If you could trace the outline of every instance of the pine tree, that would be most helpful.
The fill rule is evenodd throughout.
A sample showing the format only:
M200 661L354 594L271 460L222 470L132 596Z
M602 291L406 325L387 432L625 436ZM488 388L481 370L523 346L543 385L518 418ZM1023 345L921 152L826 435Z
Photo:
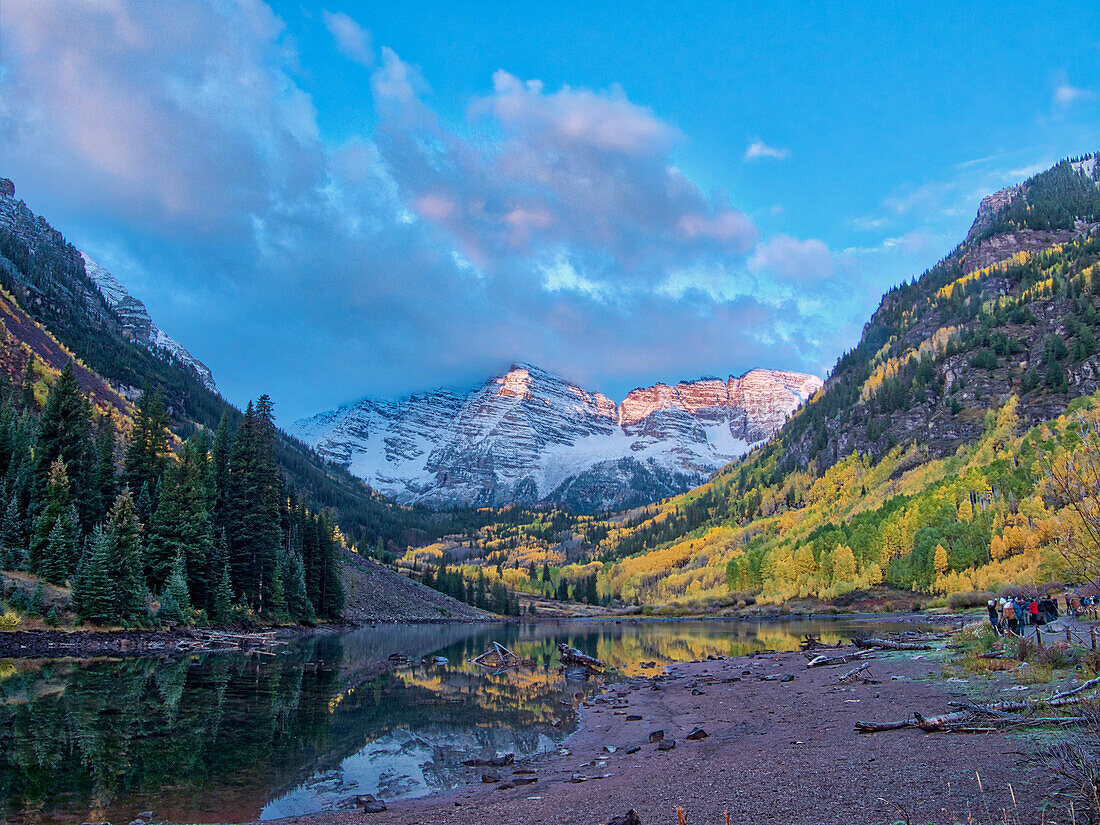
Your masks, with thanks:
M217 579L211 599L209 613L211 620L216 624L223 624L232 620L232 586L229 572L228 563L223 563L221 575Z
M113 568L112 558L116 542L113 525L98 525L90 535L73 584L72 593L73 607L84 620L99 624L110 624L117 621L119 610L117 589L112 578Z
M35 520L35 525L30 547L30 568L54 583L61 583L73 573L75 549L63 544L51 548L49 538L59 521L72 517L70 484L63 459L57 458L52 465L39 514ZM79 534L79 525L70 525L69 529ZM54 555L55 551L62 555Z
M89 495L89 517L85 524L98 524L106 518L110 508L119 492L119 482L116 468L115 445L115 429L113 420L110 414L103 414L97 424L94 448L94 460Z
M311 622L315 620L316 616L315 609L306 592L303 562L296 552L290 551L285 555L284 572L284 588L286 608L290 618L300 621Z
M274 456L275 430L270 399L265 395L260 398L255 406L249 404L243 421L234 439L228 482L227 511L227 533L230 563L234 587L245 594L249 605L260 613L273 608L272 600L277 582L277 560L282 541L280 502L283 491L283 480Z
M139 399L138 408L134 414L130 442L126 451L124 477L126 483L136 495L147 485L150 495L154 494L166 465L169 451L168 442L168 429L169 419L164 407L163 394L160 388L151 391L147 388Z
M232 451L232 445L227 414L223 413L219 423L211 450L209 467L210 489L213 497L212 510L216 534L224 535L227 528L229 481L229 468Z
M48 497L47 490L55 461L62 461L75 502L84 503L90 473L91 409L76 380L71 362L69 362L51 389L39 422L38 440L34 450L35 478L33 514L37 516Z
M145 584L142 547L143 526L138 518L132 497L127 487L117 498L112 508L109 521L114 538L111 565L111 575L116 588L118 603L117 615L121 620L134 621L144 618L148 610L148 591Z
M170 464L163 477L162 488L146 541L145 566L147 581L151 590L159 591L165 584L176 558L182 554L188 576L187 581L194 604L203 607L208 606L212 575L210 566L214 550L214 532L213 517L209 510L208 470L205 441L200 434L192 438L179 449L176 461Z
M11 570L17 569L22 565L25 548L25 542L22 530L22 518L17 495L11 495L0 526L0 569Z
M22 398L24 409L31 410L36 409L37 405L34 389L37 379L35 367L35 357L32 353L28 358L23 374L22 387Z
M182 550L174 559L160 598L160 607L156 617L162 621L189 624L192 607L188 590L187 577Z

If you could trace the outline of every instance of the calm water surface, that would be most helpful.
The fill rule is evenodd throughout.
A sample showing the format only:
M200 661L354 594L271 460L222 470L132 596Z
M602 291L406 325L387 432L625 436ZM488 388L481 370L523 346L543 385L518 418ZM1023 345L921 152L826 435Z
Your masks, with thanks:
M371 793L388 800L454 788L466 779L463 759L514 752L517 758L555 747L577 727L576 707L600 687L594 682L570 682L558 672L556 645L562 641L597 656L620 674L654 673L673 662L715 655L741 655L760 649L793 650L806 632L831 642L900 626L823 619L774 622L717 621L638 623L593 622L549 624L388 626L298 640L274 655L231 653L202 654L181 660L0 660L0 819L11 823L126 822L145 809L172 821L241 821L350 807L355 794ZM494 675L468 663L497 640L538 666ZM390 668L379 675L379 663L394 652L407 655L414 664ZM420 662L428 655L448 658L446 666Z

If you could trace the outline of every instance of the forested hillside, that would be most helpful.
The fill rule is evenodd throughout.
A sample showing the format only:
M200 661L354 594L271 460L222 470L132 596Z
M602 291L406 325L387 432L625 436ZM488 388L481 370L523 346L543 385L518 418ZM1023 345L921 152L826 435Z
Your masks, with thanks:
M0 343L0 370L17 385L28 368L37 372L39 401L43 402L49 385L71 359L83 390L101 413L109 406L124 417L145 388L161 389L172 435L185 440L199 429L214 430L225 415L231 431L243 424L243 413L206 387L193 367L130 341L123 323L86 270L84 259L59 231L14 198L14 185L0 178L5 188L0 193L7 208L0 221L0 319L4 334ZM471 510L439 514L426 508L395 506L339 466L325 461L306 445L278 430L274 441L275 459L291 484L313 510L329 509L350 543L367 548L397 548L486 523L488 515Z
M749 596L780 600L800 595L831 597L882 582L923 593L943 593L1044 579L1063 572L1053 550L1060 506L1043 493L1044 468L1077 448L1077 416L1060 417L1070 406L1092 421L1092 396L1100 387L1097 337L1100 312L1100 166L1092 156L1068 161L983 201L974 229L960 246L925 274L888 292L863 331L860 343L840 358L823 390L799 410L773 440L722 471L707 485L654 506L611 517L588 519L553 513L514 528L481 531L477 542L503 578L521 589L561 592L596 575L599 598L656 603ZM540 570L548 561L549 585Z

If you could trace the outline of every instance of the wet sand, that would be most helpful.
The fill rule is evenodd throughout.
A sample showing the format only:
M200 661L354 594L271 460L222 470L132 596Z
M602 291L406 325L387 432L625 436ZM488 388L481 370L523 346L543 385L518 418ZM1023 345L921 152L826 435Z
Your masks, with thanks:
M1042 775L1025 762L1030 740L1001 732L983 734L927 733L912 729L861 735L854 730L856 720L886 721L908 717L914 710L930 716L948 711L948 701L962 696L964 685L940 677L940 653L877 653L870 670L875 683L840 684L838 679L854 665L807 669L805 655L782 653L672 665L667 674L618 682L581 711L581 729L564 744L568 753L552 753L505 768L470 768L468 787L426 798L389 803L385 812L340 811L278 820L283 825L345 825L349 823L489 825L500 823L597 825L635 808L643 824L676 822L676 806L683 806L691 825L722 822L725 811L733 822L812 824L892 823L909 819L919 823L1000 822L1006 808L1012 821L1039 822L1043 797L1051 791ZM1022 694L1005 681L978 681L980 698L1019 698ZM676 746L663 752L649 738L658 729ZM685 737L698 726L709 734L695 742ZM537 775L535 783L510 789L506 785ZM501 781L482 783L481 776L496 773ZM1058 822L1057 813L1047 810L1046 822ZM572 781L576 775L605 778Z

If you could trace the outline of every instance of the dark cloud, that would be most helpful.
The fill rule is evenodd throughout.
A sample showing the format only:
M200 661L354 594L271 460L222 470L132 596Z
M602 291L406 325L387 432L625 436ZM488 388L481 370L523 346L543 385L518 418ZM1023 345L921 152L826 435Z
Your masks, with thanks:
M376 127L338 145L323 136L285 24L258 0L168 6L134 1L76 7L51 0L6 0L4 68L0 81L0 144L18 186L38 194L35 210L71 221L60 225L144 298L162 326L212 367L222 389L237 403L264 391L274 394L285 419L365 394L392 395L441 384L466 386L515 360L532 361L620 397L633 385L768 366L822 371L838 326L836 306L808 295L806 286L828 282L836 262L824 243L780 237L760 242L754 223L723 196L705 193L674 167L671 154L687 139L620 89L547 88L498 71L487 94L470 104L466 124L445 124L426 103L429 85L420 71L383 46L372 74ZM375 59L369 33L349 17L326 15L323 21L343 52L365 65Z

